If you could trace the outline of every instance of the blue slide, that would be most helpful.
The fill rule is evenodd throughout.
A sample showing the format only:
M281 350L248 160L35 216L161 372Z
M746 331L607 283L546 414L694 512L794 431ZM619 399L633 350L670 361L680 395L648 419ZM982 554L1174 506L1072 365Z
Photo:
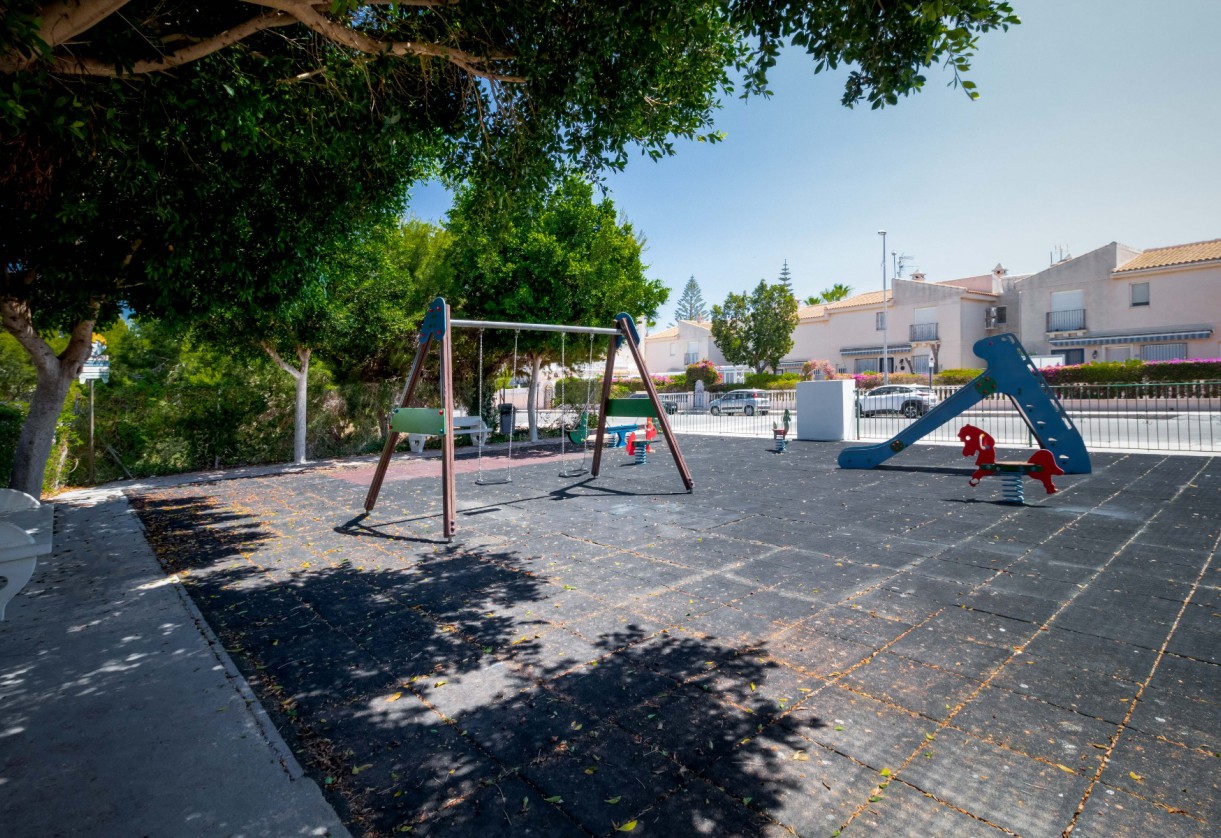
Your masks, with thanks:
M1067 474L1089 474L1092 470L1089 455L1080 433L1014 334L1007 333L981 339L974 344L973 352L987 363L982 374L931 410L887 442L844 449L839 453L838 464L841 468L868 469L875 467L942 425L954 419L990 395L1000 393L1008 395L1042 447L1052 451L1061 467Z

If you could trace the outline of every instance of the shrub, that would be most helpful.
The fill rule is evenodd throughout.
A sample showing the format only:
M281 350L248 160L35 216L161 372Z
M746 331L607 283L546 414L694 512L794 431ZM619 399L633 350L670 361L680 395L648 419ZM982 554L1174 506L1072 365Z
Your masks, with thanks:
M882 373L869 372L852 376L856 381L857 390L868 390L884 384L884 377ZM927 384L927 375L908 373L890 373L889 378L889 384Z
M835 368L829 361L812 359L803 364L801 375L803 380L814 380L816 372L821 371L824 380L834 380L837 376Z
M746 373L744 388L773 390L794 389L797 383L803 379L799 373L784 373L778 374L766 372L762 373Z
M1091 383L1107 384L1134 383L1141 381L1144 362L1133 359L1126 361L1095 362L1088 364L1043 368L1041 372L1049 384Z
M25 415L24 411L14 405L0 404L0 475L3 479L5 486L12 470L16 447Z
M693 390L697 381L702 381L706 389L714 385L723 383L723 378L710 360L706 359L687 367L686 376L686 382Z
M1196 359L1148 362L1144 366L1144 380L1150 382L1164 382L1216 381L1221 380L1221 359Z
M953 368L944 370L934 375L934 383L938 385L944 385L948 386L957 385L965 385L983 373L983 369L959 368Z

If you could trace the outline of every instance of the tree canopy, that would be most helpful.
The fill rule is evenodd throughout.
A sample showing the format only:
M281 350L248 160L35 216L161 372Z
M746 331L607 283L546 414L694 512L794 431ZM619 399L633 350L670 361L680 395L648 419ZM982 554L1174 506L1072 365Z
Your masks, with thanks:
M706 304L703 298L699 284L692 275L685 285L676 307L675 317L680 320L699 321L706 318L708 313Z
M817 305L830 303L845 299L852 294L852 287L842 283L837 283L817 294L807 297L804 304L807 305Z
M711 314L711 334L726 360L733 364L749 364L758 373L769 367L776 371L782 358L793 346L792 334L798 322L798 302L782 283L769 284L762 280L751 293L729 294L723 305L714 305Z

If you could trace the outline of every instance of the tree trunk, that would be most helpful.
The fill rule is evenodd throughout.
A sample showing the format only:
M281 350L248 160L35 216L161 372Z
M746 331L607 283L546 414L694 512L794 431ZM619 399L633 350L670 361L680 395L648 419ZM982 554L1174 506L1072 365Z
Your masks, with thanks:
M303 464L307 462L306 443L307 419L308 371L311 349L307 347L296 347L300 366L295 368L283 360L271 345L264 343L263 348L280 368L293 377L295 384L294 445L294 463Z
M68 344L57 356L34 328L28 303L12 298L0 299L0 312L5 330L14 336L29 353L37 374L36 388L18 440L9 487L40 498L48 459L54 444L57 423L72 382L80 372L91 350L94 319L81 320L73 327Z
M531 442L538 442L537 391L538 384L541 372L542 360L541 355L535 355L530 358L530 372L527 405L529 436Z

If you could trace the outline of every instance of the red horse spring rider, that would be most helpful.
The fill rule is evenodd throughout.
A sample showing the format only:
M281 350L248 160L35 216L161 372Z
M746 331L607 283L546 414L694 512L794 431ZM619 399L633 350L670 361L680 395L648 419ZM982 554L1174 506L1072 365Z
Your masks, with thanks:
M976 470L968 481L971 486L977 486L982 478L997 473L1003 480L1002 502L1020 504L1025 502L1021 478L1024 474L1043 484L1048 494L1058 492L1051 480L1054 476L1065 474L1064 470L1056 463L1054 454L1048 449L1037 450L1027 462L1013 461L996 461L995 439L983 430L971 425L962 426L958 434L959 439L964 443L963 456L976 455Z

